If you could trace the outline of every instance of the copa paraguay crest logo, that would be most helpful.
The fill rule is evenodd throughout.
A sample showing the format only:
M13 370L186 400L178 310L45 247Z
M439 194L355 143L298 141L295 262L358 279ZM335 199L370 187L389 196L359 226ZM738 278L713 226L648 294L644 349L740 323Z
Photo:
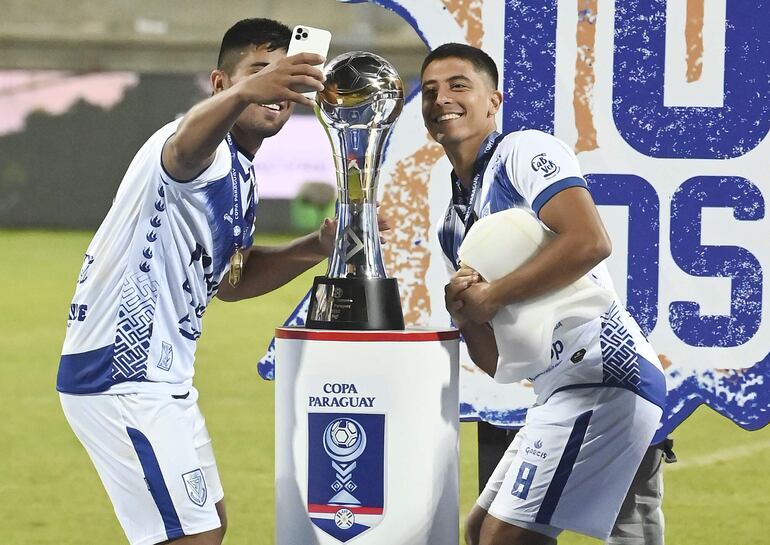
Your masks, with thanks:
M384 458L385 434L385 414L308 413L308 514L314 525L339 541L346 542L380 524L384 514L385 472Z

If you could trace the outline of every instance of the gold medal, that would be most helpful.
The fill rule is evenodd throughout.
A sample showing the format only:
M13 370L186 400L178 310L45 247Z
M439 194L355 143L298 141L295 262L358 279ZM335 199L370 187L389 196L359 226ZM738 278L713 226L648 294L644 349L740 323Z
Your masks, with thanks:
M243 255L240 248L236 248L234 253L231 257L230 262L229 279L229 284L234 287L238 285L241 280L242 271L243 263Z

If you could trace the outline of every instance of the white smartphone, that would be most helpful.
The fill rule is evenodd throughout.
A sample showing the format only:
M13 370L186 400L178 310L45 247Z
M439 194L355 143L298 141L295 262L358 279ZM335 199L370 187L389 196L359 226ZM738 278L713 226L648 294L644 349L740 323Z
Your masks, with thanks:
M332 34L326 30L315 28L305 25L297 25L293 30L287 53L287 57L293 55L300 53L312 53L327 57ZM316 93L314 89L305 87L298 89L303 95L312 100L314 99ZM323 65L317 65L318 69L323 69Z

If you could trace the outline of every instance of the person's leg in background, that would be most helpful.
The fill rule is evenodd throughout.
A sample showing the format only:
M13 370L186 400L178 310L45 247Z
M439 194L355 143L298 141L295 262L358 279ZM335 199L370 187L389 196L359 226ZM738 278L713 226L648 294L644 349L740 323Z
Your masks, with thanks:
M664 545L665 541L664 537L665 523L662 509L663 487L663 479L662 462L672 463L677 460L672 450L673 440L668 439L650 447L644 457L623 503L610 536L605 543L609 545Z

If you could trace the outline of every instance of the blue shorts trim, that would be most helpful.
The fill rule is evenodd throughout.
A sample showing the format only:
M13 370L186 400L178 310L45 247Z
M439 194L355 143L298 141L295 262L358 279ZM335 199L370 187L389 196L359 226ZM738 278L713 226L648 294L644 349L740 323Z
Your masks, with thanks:
M576 420L562 455L535 519L536 523L549 525L553 514L570 476L584 440L593 411L588 411L578 416Z
M151 444L146 436L137 429L127 427L126 429L139 458L149 490L162 518L167 536L169 540L176 539L185 535L179 518L164 480L158 461Z

